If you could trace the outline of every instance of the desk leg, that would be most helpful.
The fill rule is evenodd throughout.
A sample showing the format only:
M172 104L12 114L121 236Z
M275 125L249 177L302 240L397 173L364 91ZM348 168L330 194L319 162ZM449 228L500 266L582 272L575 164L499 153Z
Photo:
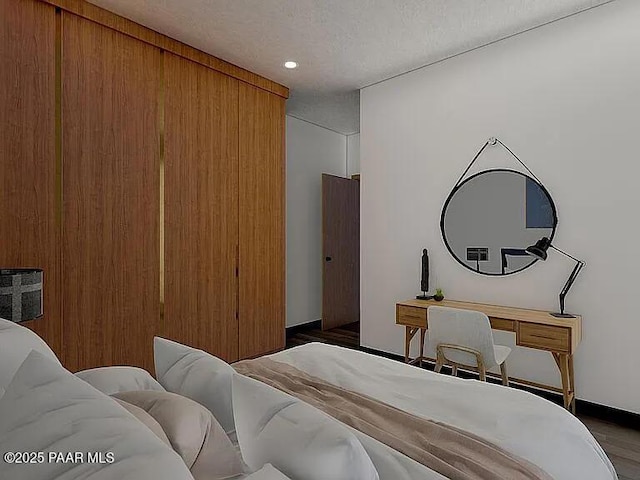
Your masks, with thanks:
M575 385L574 366L573 355L568 355L568 369L569 377L571 385L570 387L572 394L570 405L570 410L575 416L576 412L576 394Z
M564 407L575 414L575 391L574 382L573 359L573 355L552 352L554 358L559 368L561 374L564 404Z
M419 352L420 357L419 362L419 366L422 367L422 361L424 357L424 346L426 331L426 329L422 328L420 330L420 354Z
M419 328L415 327L407 326L405 328L405 363L410 363L409 354L411 341L419 329Z
M407 326L405 326L405 363L409 363L409 355L411 336L411 327Z

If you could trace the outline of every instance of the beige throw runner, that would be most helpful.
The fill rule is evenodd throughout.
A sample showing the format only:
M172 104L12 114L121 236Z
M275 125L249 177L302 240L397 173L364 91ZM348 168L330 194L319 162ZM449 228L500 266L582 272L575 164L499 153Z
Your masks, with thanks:
M374 399L333 385L289 365L266 358L238 362L233 365L237 372L265 383L297 398L319 409L343 423L350 426L379 441L452 480L553 480L550 476L533 464L477 436L454 427L416 416Z

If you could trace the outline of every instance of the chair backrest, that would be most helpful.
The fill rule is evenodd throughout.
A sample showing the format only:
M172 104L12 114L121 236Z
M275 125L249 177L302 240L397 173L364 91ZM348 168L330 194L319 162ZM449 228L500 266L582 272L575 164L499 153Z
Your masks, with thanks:
M439 344L450 344L470 348L481 353L486 369L497 365L495 354L493 337L489 318L483 313L475 311L436 306L429 306L428 311L428 322L429 346L434 352ZM443 349L446 359L453 362L473 366L477 366L476 358L473 354L451 349Z

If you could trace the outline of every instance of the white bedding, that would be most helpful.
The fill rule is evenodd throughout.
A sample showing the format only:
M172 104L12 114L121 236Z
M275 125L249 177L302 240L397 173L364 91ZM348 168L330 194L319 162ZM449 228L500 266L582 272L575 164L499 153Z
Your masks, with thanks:
M232 384L234 416L237 436L244 461L251 469L257 470L268 462L292 479L299 480L379 480L378 472L358 438L338 421L304 402L257 380L240 375L234 375Z
M311 343L270 355L273 360L283 362L340 387L369 396L418 416L442 422L475 434L541 467L557 480L608 480L617 479L614 468L602 449L584 425L566 410L541 398L523 391L474 380L465 380L439 374L391 360L344 348L317 343ZM428 479L442 479L443 477L401 454L358 432L364 446L379 471L381 480Z

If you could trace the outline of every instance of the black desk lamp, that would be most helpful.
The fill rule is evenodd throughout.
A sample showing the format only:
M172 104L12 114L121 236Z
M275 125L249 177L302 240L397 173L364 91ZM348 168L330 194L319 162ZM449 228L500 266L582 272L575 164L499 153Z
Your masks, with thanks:
M560 318L576 318L573 315L564 313L565 299L566 295L570 289L582 268L585 266L585 262L581 261L552 245L550 239L545 236L533 245L526 248L525 251L530 255L544 261L547 259L547 250L550 247L569 258L577 262L574 268L559 295L560 309L560 313L551 313L551 315Z

